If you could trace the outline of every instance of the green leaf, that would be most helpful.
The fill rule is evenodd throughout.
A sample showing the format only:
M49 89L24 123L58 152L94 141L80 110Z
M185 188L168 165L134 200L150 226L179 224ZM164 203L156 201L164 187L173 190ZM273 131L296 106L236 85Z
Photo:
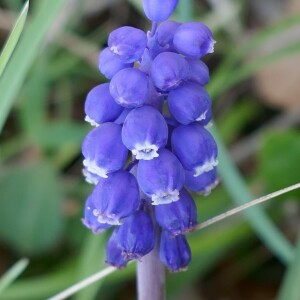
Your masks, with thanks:
M0 210L0 235L3 240L17 251L25 253L34 253L43 251L54 245L60 237L63 229L62 201L62 193L59 181L52 167L44 163L20 167L20 166L6 171L0 178L0 187L1 195Z
M300 136L299 132L290 130L290 131L267 132L262 139L262 144L259 156L259 173L270 191L277 190L291 185L300 182L300 171L299 173L300 157L299 153L300 145ZM295 191L291 194L295 194L299 195L299 191Z
M27 1L24 6L18 18L10 35L1 53L0 60L0 78L15 48L23 30L25 22L27 17L29 6L29 1Z
M40 2L36 13L32 18L30 23L24 32L24 34L17 48L0 81L1 100L0 103L0 131L2 131L3 126L10 110L31 66L35 58L39 52L44 38L46 34L51 27L55 19L67 0L45 0Z
M19 275L25 270L28 265L29 262L28 259L23 258L13 265L9 270L4 273L0 279L0 296L6 288L9 287L10 284L14 282Z

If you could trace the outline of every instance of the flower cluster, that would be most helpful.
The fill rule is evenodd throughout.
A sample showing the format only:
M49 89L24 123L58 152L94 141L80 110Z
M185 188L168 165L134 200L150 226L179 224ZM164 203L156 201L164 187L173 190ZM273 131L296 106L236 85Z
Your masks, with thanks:
M167 20L177 5L178 0L165 0L163 5L160 0L143 0L145 14L152 22L152 30L146 33L139 29L127 26L119 28L110 33L108 40L108 47L101 52L99 58L99 70L111 82L98 85L88 93L85 105L86 121L96 127L86 136L82 146L84 174L87 181L96 186L86 202L83 221L86 226L96 233L115 226L112 234L107 243L107 263L120 268L124 267L130 260L139 259L151 251L157 241L160 248L160 260L172 271L184 270L189 264L191 257L190 249L184 234L191 231L197 223L196 205L188 190L206 195L217 185L217 146L212 136L206 129L211 120L211 100L204 87L209 81L209 72L207 67L200 59L208 53L213 52L214 42L210 29L205 25L197 22L183 23ZM128 155L131 151L132 160L128 161ZM161 240L156 241L158 232ZM156 231L157 223L160 229Z

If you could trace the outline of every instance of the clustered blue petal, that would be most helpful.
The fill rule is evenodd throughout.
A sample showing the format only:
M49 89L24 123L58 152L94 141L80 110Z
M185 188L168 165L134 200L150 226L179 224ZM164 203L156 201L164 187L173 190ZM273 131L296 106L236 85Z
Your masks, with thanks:
M190 192L208 195L218 182L216 167L218 150L213 137L207 129L212 117L210 96L204 89L210 78L208 67L200 58L213 51L215 42L209 28L204 24L195 22L183 23L167 20L176 7L178 0L143 0L143 5L146 16L153 21L151 31L146 33L139 29L127 25L111 32L108 38L108 46L99 55L99 70L111 82L98 85L88 93L85 104L86 121L95 127L87 135L82 144L83 164L83 174L87 182L95 186L85 202L83 224L96 234L113 227L112 233L106 245L106 262L119 269L125 267L129 261L141 258L153 250L155 244L159 245L160 260L173 272L185 270L191 259L191 253L185 234L193 230L197 223L197 208Z

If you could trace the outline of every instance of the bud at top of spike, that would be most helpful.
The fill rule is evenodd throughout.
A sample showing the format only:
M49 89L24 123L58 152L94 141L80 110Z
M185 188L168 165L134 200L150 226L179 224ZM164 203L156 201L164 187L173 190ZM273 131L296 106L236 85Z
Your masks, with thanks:
M143 6L145 13L148 18L149 19L156 22L161 22L169 18L177 6L178 0L143 0Z

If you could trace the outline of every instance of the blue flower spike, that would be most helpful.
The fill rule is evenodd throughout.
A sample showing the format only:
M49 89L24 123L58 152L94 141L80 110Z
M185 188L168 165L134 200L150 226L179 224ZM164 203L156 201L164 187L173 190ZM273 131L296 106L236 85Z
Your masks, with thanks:
M138 165L137 174L137 179L140 187L145 194L149 197L151 197L152 203L154 205L167 204L179 200L179 192L183 185L184 181L184 172L183 168L181 164L174 154L170 150L162 149L158 151L159 156L150 160L141 160Z
M159 205L155 206L155 213L156 219L159 225L163 228L167 230L173 235L184 234L192 230L197 223L197 211L195 203L193 199L185 189L182 189L179 194L179 200L175 202L169 204Z
M117 29L111 32L108 39L108 46L111 52L119 56L121 60L125 63L131 63L137 61L142 55L146 47L147 43L147 37L145 33L141 30L133 27L128 26L124 26Z
M172 272L177 272L186 270L191 260L191 251L186 239L184 235L180 235L174 236L169 232L167 230L163 230L161 235L160 246L160 258L163 264Z
M158 156L158 150L166 145L167 141L168 133L168 128L165 120L161 113L154 108L150 106L145 106L132 110L127 116L123 125L122 132L122 139L124 144L132 153L136 159L150 160Z
M156 22L161 22L169 18L177 6L178 0L164 0L162 4L162 0L143 0L143 5L144 11L148 19L149 19Z
M181 125L173 130L171 142L172 142L172 149L173 151L180 161L185 169L190 171L194 171L195 178L205 172L209 171L216 167L218 163L217 156L218 152L217 145L214 139L210 133L200 125L194 123L189 125Z
M93 129L86 137L83 142L82 148L82 152L84 157L83 164L86 169L90 172L99 176L100 177L107 178L109 173L114 172L122 168L126 160L128 153L127 148L123 145L121 135L122 126L109 122Z
M113 225L121 225L123 219L129 216L135 212L139 205L139 188L135 177L129 172L121 170L117 172L112 173L107 179L101 178L91 194L92 200L95 207L93 214L98 218L98 222Z
M120 269L124 268L130 260L140 260L152 250L158 241L160 261L172 272L186 270L191 259L191 253L185 234L193 230L197 223L197 210L191 192L207 195L219 183L216 170L218 149L213 137L207 130L212 120L211 100L204 87L210 80L209 68L201 59L205 55L213 52L215 41L209 28L204 24L198 22L180 23L168 19L176 8L179 0L143 0L143 7L146 15L152 22L151 30L146 33L134 27L126 26L113 30L109 35L107 45L100 53L98 64L99 70L110 82L101 84L93 88L87 96L85 104L86 121L95 127L87 135L82 144L83 164L83 174L87 182L95 186L86 201L82 223L95 234L100 233L111 227L116 226L106 245L106 263ZM127 161L129 151L131 159Z

